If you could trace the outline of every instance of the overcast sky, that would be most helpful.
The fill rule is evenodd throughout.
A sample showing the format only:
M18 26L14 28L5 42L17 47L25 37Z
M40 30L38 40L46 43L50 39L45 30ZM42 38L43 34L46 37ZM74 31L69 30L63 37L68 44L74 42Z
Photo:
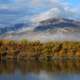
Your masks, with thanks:
M57 17L57 16L59 17L63 17L75 19L80 19L80 0L0 0L0 25L11 24L17 22L15 23L19 22L17 23L21 22L25 22L30 21L33 16L37 16L41 14L42 17L42 14L48 13L50 12L51 13L50 16L54 17L52 16Z

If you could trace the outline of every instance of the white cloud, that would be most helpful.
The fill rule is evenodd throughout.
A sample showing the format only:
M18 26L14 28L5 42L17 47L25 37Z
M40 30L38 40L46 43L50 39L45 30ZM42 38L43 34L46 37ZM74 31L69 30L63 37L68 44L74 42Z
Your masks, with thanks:
M51 18L57 17L61 17L58 15L60 14L60 10L58 8L54 8L46 12L42 13L38 15L33 16L32 20L33 22L37 22Z
M59 2L63 0L56 0L57 1L53 0L48 1L52 3L50 4L54 4L52 8L45 12L41 12L40 14L33 16L32 20L33 22L37 22L51 18L68 18L75 19L79 19L80 14L79 9L78 7L74 7L70 6L67 2L64 2L64 0L63 1L61 4L61 2Z
M10 3L7 4L0 4L0 10L6 10L6 12L4 13L3 14L4 14L2 19L2 14L1 14L2 12L0 14L0 22L2 20L2 21L5 21L5 18L4 15L8 16L7 15L13 15L12 17L6 17L6 20L8 20L8 21L11 22L11 18L12 18L12 21L20 22L19 21L24 21L24 20L26 21L26 20L29 20L29 16L36 16L39 15L38 18L37 17L35 19L39 20L40 19L41 20L41 19L45 19L49 17L60 17L63 16L63 17L70 17L70 18L74 18L75 19L75 18L79 18L80 15L80 12L79 9L80 7L79 6L74 6L73 8L70 4L70 3L69 4L67 0L14 0L14 1L12 1L12 4L10 0ZM15 20L14 20L14 17L13 16L15 16ZM9 18L10 18L10 21L9 21ZM7 12L7 14L6 13ZM11 12L13 12L11 13ZM43 15L43 14L45 14ZM28 19L27 18L28 17ZM38 18L40 18L38 19ZM24 18L24 19L23 19ZM20 19L20 20L19 20ZM22 19L22 20L21 19Z

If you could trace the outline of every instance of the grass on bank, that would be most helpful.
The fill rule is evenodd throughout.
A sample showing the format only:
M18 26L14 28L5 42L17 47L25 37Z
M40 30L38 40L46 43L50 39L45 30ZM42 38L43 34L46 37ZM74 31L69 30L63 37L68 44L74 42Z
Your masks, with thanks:
M74 58L80 58L80 42L67 41L61 42L54 41L45 43L42 43L39 41L30 42L30 41L24 39L20 41L8 40L0 40L0 59L7 58L15 59L19 59L34 60L32 59L39 60L50 60L54 58L69 58L67 59Z

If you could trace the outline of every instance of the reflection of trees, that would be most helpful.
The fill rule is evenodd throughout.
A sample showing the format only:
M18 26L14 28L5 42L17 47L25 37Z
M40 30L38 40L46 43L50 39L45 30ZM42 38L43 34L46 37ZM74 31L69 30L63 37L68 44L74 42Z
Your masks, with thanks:
M4 74L8 73L6 74L14 73L15 71L15 65L13 63L9 62L4 62L2 63L1 61L0 66L0 74Z
M40 71L53 72L68 72L73 73L71 72L76 72L80 73L80 61L73 61L69 60L65 61L61 61L55 60L57 61L49 62L33 62L35 61L31 62L26 62L22 61L24 62L19 62L15 63L12 61L8 61L4 63L2 61L0 64L0 74L9 74L16 73L14 72L18 69L21 73L26 74L30 72L39 73Z

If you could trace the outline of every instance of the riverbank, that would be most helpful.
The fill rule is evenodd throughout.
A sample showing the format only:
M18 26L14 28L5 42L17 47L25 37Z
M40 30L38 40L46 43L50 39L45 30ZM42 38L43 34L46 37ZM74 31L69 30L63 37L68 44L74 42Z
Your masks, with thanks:
M17 41L11 40L0 40L0 59L13 59L22 60L20 59L29 60L40 60L38 61L43 60L48 61L56 59L80 59L80 44L79 40L78 42L69 41L65 41L61 42L55 41L44 43L42 43L39 41L30 42L26 40Z

